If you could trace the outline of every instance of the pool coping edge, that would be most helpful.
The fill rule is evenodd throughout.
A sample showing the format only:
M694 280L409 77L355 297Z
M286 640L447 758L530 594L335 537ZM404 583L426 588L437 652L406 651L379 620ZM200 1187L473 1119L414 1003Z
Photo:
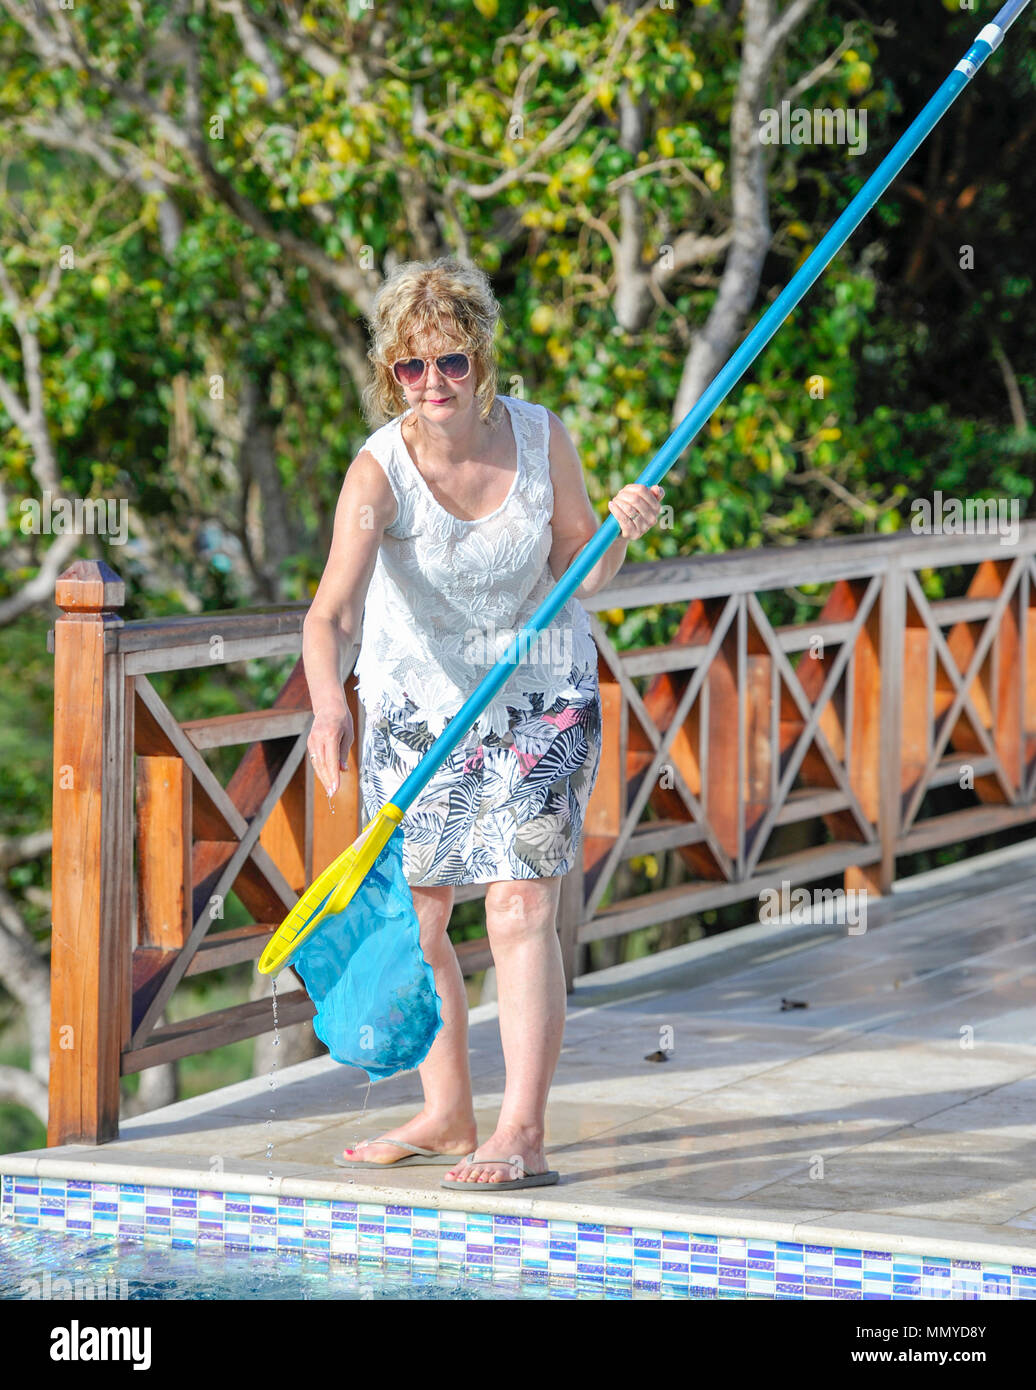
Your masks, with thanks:
M597 1200L543 1198L510 1191L495 1197L478 1192L381 1186L320 1176L322 1170L303 1164L298 1172L275 1174L272 1183L265 1172L227 1171L220 1173L162 1162L140 1163L61 1156L43 1157L33 1152L0 1156L0 1175L89 1181L96 1184L126 1184L333 1201L388 1208L399 1206L476 1214L495 1214L548 1221L710 1234L727 1239L758 1239L864 1250L876 1250L1016 1266L1036 1266L1036 1230L1029 1245L1016 1243L1009 1233L959 1222L940 1223L940 1231L923 1219L841 1211L805 1220L762 1211L746 1212L730 1206L678 1208L626 1199L613 1205Z

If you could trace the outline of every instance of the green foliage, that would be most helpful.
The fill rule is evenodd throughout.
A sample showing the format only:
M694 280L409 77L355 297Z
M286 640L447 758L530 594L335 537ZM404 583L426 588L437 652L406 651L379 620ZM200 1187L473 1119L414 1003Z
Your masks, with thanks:
M203 133L211 165L278 230L345 264L413 256L414 195L429 189L442 237L493 272L505 314L499 354L503 384L553 406L578 440L597 513L667 437L689 331L703 323L715 294L715 276L681 277L639 333L617 328L611 292L620 189L635 188L643 224L645 268L682 228L716 233L729 218L730 110L740 57L741 30L712 2L649 12L613 54L627 12L577 3L554 15L486 0L482 14L434 15L408 3L392 11L385 66L358 97L345 65L331 76L273 45L287 85L276 100L226 14L207 10L191 19L201 58ZM280 484L298 506L299 547L277 576L283 596L306 598L319 580L341 473L366 434L354 381L317 317L314 272L275 240L259 235L199 178L195 161L160 144L140 107L69 71L28 61L15 20L3 19L0 41L19 75L0 88L0 112L13 124L30 110L81 107L174 176L169 193L123 188L105 201L86 245L77 232L77 208L105 195L110 181L87 156L25 140L10 179L35 239L9 241L3 259L27 291L62 244L73 246L84 268L66 272L40 322L63 477L72 492L129 496L142 517L163 517L174 564L206 607L249 601L247 580L197 553L197 528L208 515L239 521L224 456L248 376L261 381L276 429ZM908 493L974 485L1028 496L1034 441L1011 430L990 326L1016 369L1033 361L1033 333L1022 310L1033 281L1021 250L1017 172L1031 193L1031 166L997 136L1033 87L1021 45L1007 45L982 76L987 100L998 101L1003 119L976 128L965 97L946 119L967 135L947 176L952 187L978 177L982 187L953 225L921 226L906 175L807 298L666 482L676 524L630 547L631 561L761 544L838 531L895 529ZM870 118L868 153L853 159L842 146L775 146L769 172L774 236L760 303L786 281L971 35L973 15L950 16L933 46L927 19L898 15L894 41L882 29L883 14L845 26L838 6L822 2L796 31L774 74L772 100L810 67L821 73L800 99L820 108L860 108ZM175 30L174 10L162 5L119 20L86 9L75 16L100 62L168 97L183 125L183 69L147 56ZM301 18L297 31L339 54L361 44L370 13L332 2ZM0 452L9 516L33 489L27 441L11 429ZM942 263L957 234L980 246L980 271L964 291ZM647 111L644 144L634 152L621 138L622 85ZM0 365L17 378L20 349L6 311L0 311ZM159 241L161 202L175 198L183 230L171 253ZM953 351L967 389L944 393L932 364ZM191 418L191 445L171 452L169 425L179 401ZM332 315L356 321L356 305L325 286L319 293ZM569 138L541 151L580 100L587 110ZM1032 413L1032 373L1019 378L1024 407ZM223 378L225 401L209 399L213 375ZM516 126L514 90L521 79L526 94ZM924 283L909 257L931 259ZM808 379L825 381L823 400L809 394ZM904 266L917 302L903 301ZM824 65L845 34L850 47ZM950 307L949 332L932 331ZM496 179L496 195L472 194Z
M356 278L372 287L391 264L431 249L469 255L490 272L503 309L499 346L501 388L557 410L577 441L597 515L666 440L689 346L716 300L723 254L670 282L635 331L616 320L616 246L627 191L638 197L645 274L684 231L718 237L731 223L731 114L743 40L739 7L706 0L649 11L623 43L628 8L579 0L555 10L496 0L455 9L403 3L373 12L357 0L270 9L266 36L285 83L276 99L225 9L203 3L187 16L166 1L142 7L77 7L62 14L80 32L93 72L44 63L11 9L0 16L0 117L7 139L0 259L24 303L40 294L64 246L75 256L31 318L42 353L41 386L61 483L70 494L130 501L132 545L83 542L127 580L126 618L182 612L189 597L205 612L313 594L324 567L341 477L369 430L358 409L365 339ZM1036 476L1036 318L1031 313L1035 51L1016 30L888 193L664 481L674 520L629 547L630 562L904 526L917 495L1008 495L1028 510ZM767 171L773 239L745 330L780 289L971 41L979 20L945 0L945 15L891 3L861 10L819 0L777 60L767 98L775 103L810 71L803 104L867 112L869 150L857 158L838 146L774 146ZM2 630L5 719L0 729L0 832L39 828L50 814L52 673L43 638L50 616L40 612ZM41 492L30 440L0 406L1 600L34 576L51 538L20 535L21 505ZM155 683L181 719L270 704L291 661L156 676ZM680 612L663 607L602 615L620 646L666 641ZM13 305L0 294L0 374L24 398L24 350ZM90 131L140 176L120 179L71 139L30 136L26 122ZM243 470L241 433L269 430L274 476L264 494ZM192 117L182 56L185 39L197 45L199 102ZM270 574L257 553L276 523L291 541ZM642 102L643 142L623 138L625 98ZM782 598L793 622L820 596L804 588ZM334 74L305 59L307 40L343 60ZM14 890L48 886L38 863L11 875ZM216 750L209 762L226 777L240 750ZM455 936L476 930L476 913L457 911ZM41 909L24 905L35 931L46 931ZM961 247L974 247L974 268L961 269ZM291 43L277 28L291 8Z

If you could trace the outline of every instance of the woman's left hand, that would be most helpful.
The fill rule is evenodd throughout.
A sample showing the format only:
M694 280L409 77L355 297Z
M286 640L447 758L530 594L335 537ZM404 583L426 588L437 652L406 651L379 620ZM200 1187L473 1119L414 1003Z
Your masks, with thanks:
M619 525L622 537L628 541L642 537L659 519L664 490L659 484L652 487L634 483L624 486L609 503L609 509L615 517Z

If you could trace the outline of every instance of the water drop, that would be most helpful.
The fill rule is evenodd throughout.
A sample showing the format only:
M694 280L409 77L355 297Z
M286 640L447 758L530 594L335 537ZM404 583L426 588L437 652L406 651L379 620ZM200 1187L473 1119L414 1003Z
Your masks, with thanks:
M279 1034L276 977L271 979L271 994L273 1014L273 1048L279 1046ZM274 1089L276 1085L275 1074L277 1065L275 1056L271 1065L267 1088ZM268 1160L272 1158L274 1144L272 1138L268 1141L266 1156ZM271 1105L268 1112L272 1118L276 1113L275 1106ZM273 1118L266 1120L266 1127L272 1128ZM274 1175L271 1169L268 1173L268 1177L272 1183Z

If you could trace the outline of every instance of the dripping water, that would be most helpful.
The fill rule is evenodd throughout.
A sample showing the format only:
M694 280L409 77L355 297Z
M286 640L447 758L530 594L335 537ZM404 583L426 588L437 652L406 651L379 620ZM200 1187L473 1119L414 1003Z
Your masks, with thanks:
M278 1021L276 977L271 978L273 1017L273 1033L272 1048L278 1048L280 1043ZM266 1158L268 1162L272 1159L274 1145L272 1129L275 1112L275 1106L271 1104L268 1111L269 1118L265 1122L268 1133L268 1137L266 1149ZM275 1074L277 1067L277 1056L275 1052L268 1079L268 1088L272 1091L276 1086ZM274 1176L272 1166L268 1171L268 1179L273 1182ZM271 1094L270 1101L274 1100Z
M271 980L271 995L273 1015L273 1033L272 1048L278 1048L280 1042L278 1016L276 975ZM272 1103L268 1109L268 1117L265 1124L268 1134L266 1149L266 1158L269 1163L273 1154L274 1144L272 1131L276 1108ZM268 1079L268 1087L272 1092L276 1087L277 1054L275 1052ZM328 801L331 814L335 814L335 810L332 793L327 791ZM274 1179L272 1167L268 1171L268 1179L272 1183ZM270 1101L274 1100L271 1094Z

